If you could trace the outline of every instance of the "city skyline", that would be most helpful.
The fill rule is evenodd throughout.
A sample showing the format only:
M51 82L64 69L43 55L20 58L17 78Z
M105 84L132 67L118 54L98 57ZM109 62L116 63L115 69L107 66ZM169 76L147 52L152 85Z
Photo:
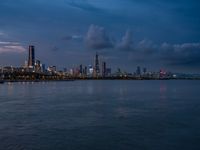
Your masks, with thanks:
M93 60L92 65L85 64L81 64L74 66L69 67L71 68L64 68L60 69L59 67L54 65L48 66L43 61L38 59L35 52L35 46L30 44L27 50L28 54L24 64L20 66L14 67L13 65L9 66L0 66L0 74L1 80L4 79L7 81L15 82L32 81L39 81L60 80L60 81L80 79L82 80L91 79L103 79L103 80L107 79L111 80L116 79L122 79L131 80L129 79L138 80L159 80L166 79L164 80L173 79L199 79L199 75L197 74L174 73L168 70L161 69L159 70L149 70L145 67L141 68L141 66L137 66L136 70L132 72L129 72L118 67L117 70L112 70L104 59L96 52Z
M0 2L0 66L14 65L19 66L24 64L24 59L27 58L27 45L34 45L36 48L37 57L49 66L52 65L60 66L60 68L75 66L81 64L91 64L91 59L97 51L104 59L108 63L110 67L115 69L119 67L132 73L137 66L143 66L155 70L162 68L176 72L199 73L200 61L200 17L199 2L193 0L175 1L159 1L154 0L150 1L134 1L128 0L123 2L118 0L98 1L89 0L85 1L79 0L75 1L67 0L50 1L31 0L23 1L4 0Z

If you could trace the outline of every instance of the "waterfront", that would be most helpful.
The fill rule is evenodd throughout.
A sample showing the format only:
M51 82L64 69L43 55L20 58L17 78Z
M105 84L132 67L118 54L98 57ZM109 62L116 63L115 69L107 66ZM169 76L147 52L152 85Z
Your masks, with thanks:
M42 82L6 83L0 86L0 150L8 150L12 149L19 150L41 150L45 149L52 150L105 150L164 150L175 150L179 149L188 150L188 149L195 150L199 149L200 133L200 80L176 80L146 81L106 81L100 80L94 81L86 80L72 82Z

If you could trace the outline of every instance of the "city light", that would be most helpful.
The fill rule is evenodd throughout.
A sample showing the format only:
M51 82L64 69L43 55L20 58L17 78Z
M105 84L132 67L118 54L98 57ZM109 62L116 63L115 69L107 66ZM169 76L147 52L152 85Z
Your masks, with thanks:
M105 60L99 60L99 55L100 54L96 53L94 58L94 62L90 61L92 65L85 65L81 64L69 69L65 68L63 70L59 70L57 69L58 67L54 65L46 67L46 65L42 63L41 62L40 60L36 59L35 54L35 46L31 45L30 44L28 51L28 60L26 60L24 65L21 67L5 66L0 68L1 79L0 82L7 81L38 81L42 80L43 81L48 80L46 81L53 80L63 80L88 79L119 79L136 80L167 79L190 79L188 78L195 79L199 79L199 76L196 76L184 74L178 74L172 73L169 71L164 70L166 69L161 69L158 71L148 71L146 67L142 68L142 70L140 66L137 66L135 71L131 72L123 71L119 68L115 71L113 71L110 67L106 67L110 64L107 64Z

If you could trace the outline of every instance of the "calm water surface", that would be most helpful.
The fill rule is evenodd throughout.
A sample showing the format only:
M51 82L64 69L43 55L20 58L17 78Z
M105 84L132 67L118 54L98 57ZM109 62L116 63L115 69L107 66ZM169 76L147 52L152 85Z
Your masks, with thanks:
M0 150L200 150L200 81L76 81L74 82L59 82L37 83L7 83L0 85Z

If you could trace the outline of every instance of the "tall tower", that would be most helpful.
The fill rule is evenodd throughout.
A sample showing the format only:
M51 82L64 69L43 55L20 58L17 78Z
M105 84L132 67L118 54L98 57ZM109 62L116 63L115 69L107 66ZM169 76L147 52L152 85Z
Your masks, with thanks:
M106 62L102 62L102 77L105 77L106 75Z
M83 73L83 67L82 63L79 67L79 74L82 75Z
M140 66L137 66L136 74L139 75L141 75L141 71Z
M35 50L34 46L30 45L29 47L29 51L28 62L28 67L33 67L35 62Z
M98 53L96 53L95 58L94 71L94 75L97 76L100 74L100 70L99 63Z

